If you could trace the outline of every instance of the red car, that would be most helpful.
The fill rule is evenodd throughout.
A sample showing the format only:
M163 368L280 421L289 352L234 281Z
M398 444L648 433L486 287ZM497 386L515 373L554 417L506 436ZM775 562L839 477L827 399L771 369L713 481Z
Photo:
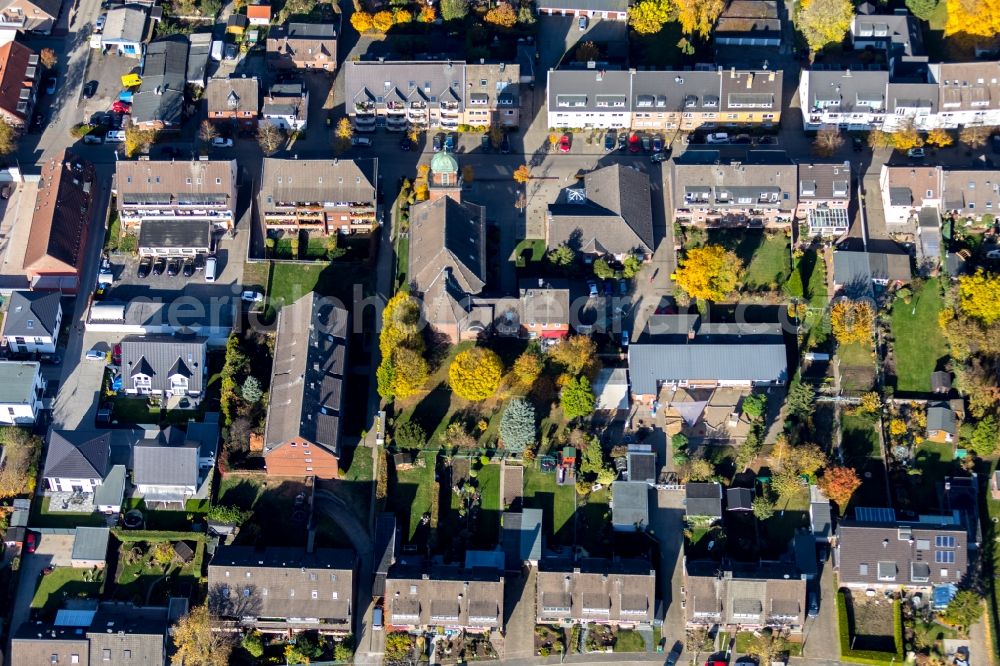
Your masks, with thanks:
M112 111L116 113L121 113L125 114L129 113L130 109L130 105L120 100L113 103Z
M563 153L569 153L571 145L569 136L564 134L561 138L559 142L559 151Z
M636 133L634 133L629 136L628 144L628 148L629 152L634 153L639 153L642 147L641 142L640 136Z
M34 532L28 532L25 542L25 548L27 553L31 554L35 553L37 545L37 538Z

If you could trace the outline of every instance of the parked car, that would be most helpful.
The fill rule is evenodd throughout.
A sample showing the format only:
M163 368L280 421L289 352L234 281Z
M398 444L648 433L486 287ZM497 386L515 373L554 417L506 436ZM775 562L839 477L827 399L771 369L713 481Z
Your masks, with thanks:
M492 143L489 134L483 134L481 137L481 141L480 148L484 153L488 153L492 151Z
M91 361L98 361L102 362L106 361L106 353L103 351L95 347L90 350L86 353L86 360Z
M509 154L511 150L509 135L505 133L503 136L501 143L500 150L502 154Z
M233 44L227 44L225 51L225 59L230 61L236 59L237 51L237 47Z
M996 134L991 137L991 145L993 153L1000 153L1000 134Z
M111 108L112 112L118 113L125 114L130 112L131 105L125 102L119 100L114 102Z
M106 133L105 140L106 143L123 143L125 140L125 130L111 130Z
M168 276L172 277L176 276L180 273L181 267L181 260L178 258L173 258L168 261L167 271L166 271Z
M142 279L147 278L150 274L153 263L152 257L143 257L140 261L137 270L137 276Z
M778 145L778 140L776 136L769 135L765 135L758 140L758 145Z
M106 402L101 405L96 416L96 424L106 426L111 424L113 412L113 402Z
M263 294L257 291L251 290L246 290L242 292L241 298L244 302L253 303L258 303L263 302L264 298Z
M83 143L88 144L99 145L103 143L102 138L98 135L92 134L88 134L83 137Z
M38 540L36 533L32 532L28 532L26 536L25 543L25 549L27 553L32 554L36 552Z
M641 148L641 140L640 136L636 133L632 133L629 137L628 142L628 148L629 152L634 153L640 152Z
M204 273L204 280L207 282L214 283L216 279L217 261L215 257L207 257Z
M628 292L628 281L623 279L618 281L620 295L626 295Z
M605 280L603 283L603 292L605 297L611 297L613 293L613 284L611 280Z
M353 146L366 147L371 147L373 144L373 140L371 137L363 136L354 136L351 141Z
M625 132L621 132L618 136L618 144L617 149L621 151L626 149L628 145L628 137Z
M213 137L211 145L216 148L229 148L233 146L233 142L231 138L217 137Z
M599 294L598 288L596 282L592 280L587 282L588 286L589 293L589 297L594 298L598 296Z
M819 612L819 604L817 595L815 591L810 591L807 596L807 616L810 618L814 618L818 616Z
M455 148L457 144L457 137L454 132L450 132L445 135L444 144L444 150L450 152L454 152Z
M651 163L661 163L667 161L670 157L671 153L669 150L664 152L656 152L650 157Z
M201 254L197 254L194 259L194 267L196 271L200 271L204 270L205 266L205 255Z
M438 133L433 136L432 142L432 148L434 152L439 152L442 150L444 142L444 133Z
M641 140L642 150L645 152L650 152L652 145L652 141L649 135L644 134L641 136Z
M585 31L588 26L588 18L585 16L580 16L578 20L578 27L580 31Z
M653 135L652 142L652 150L657 153L662 152L664 148L664 142L662 136L658 135Z
M102 32L105 26L107 19L107 14L101 14L95 22L94 27L94 32L98 33Z
M728 134L723 132L719 132L717 133L711 133L706 136L706 143L711 144L728 144L730 141Z
M559 141L558 148L560 153L566 153L570 152L571 146L571 140L568 134L563 134Z
M995 249L987 252L985 257L988 259L1000 259L1000 249Z
M82 92L84 98L90 99L96 94L98 83L96 80L91 80L84 85Z
M854 152L862 152L864 148L864 144L863 140L859 137L855 136L856 137L852 137L852 147Z
M152 274L158 276L163 274L166 268L166 259L161 257L156 259L153 264L152 270Z
M614 150L617 145L617 131L612 129L608 131L606 135L605 134L604 148L606 152L610 152Z
M621 333L621 347L628 347L630 340L630 330L624 329Z
M920 147L916 147L908 150L906 155L911 158L918 159L923 159L926 155L925 150Z
M665 666L676 666L677 663L682 653L683 645L680 641L676 641L665 662Z

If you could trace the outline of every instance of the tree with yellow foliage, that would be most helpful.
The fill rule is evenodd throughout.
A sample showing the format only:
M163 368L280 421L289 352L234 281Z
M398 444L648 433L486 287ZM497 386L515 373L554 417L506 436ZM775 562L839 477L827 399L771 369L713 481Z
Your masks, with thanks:
M945 27L945 37L958 34L982 37L993 37L1000 32L1000 5L994 0L947 0L947 21Z
M798 27L808 44L811 52L815 53L827 46L840 44L846 35L854 15L854 6L851 0L812 0L808 5L800 8L798 19Z
M893 142L892 135L884 131L875 129L868 133L867 140L868 146L873 149L881 149L893 147Z
M936 146L942 148L950 146L954 143L954 139L951 133L944 129L940 128L935 128L930 131L926 139L926 143L929 145Z
M372 30L373 24L372 15L369 13L361 11L356 11L351 15L350 22L353 28L360 33L364 33Z
M130 158L148 149L155 139L155 131L151 130L141 129L134 125L130 124L125 129L125 155Z
M744 267L742 262L735 253L719 245L708 245L689 250L675 274L675 282L691 298L713 301L719 301L724 299L736 290Z
M391 11L384 10L376 13L372 16L372 25L374 30L381 33L386 33L394 24L394 17Z
M486 12L483 19L488 23L505 28L511 28L517 23L517 14L511 5L505 2L499 2L496 6Z
M406 24L413 21L413 15L410 10L403 8L394 8L392 12L394 24Z
M897 150L902 151L906 151L923 145L923 141L912 122L891 133L893 147Z
M831 325L834 335L840 344L846 344L854 342L865 344L871 341L874 322L874 310L868 301L854 301L845 298L835 303L831 309Z
M990 135L990 128L982 126L966 126L961 129L959 133L959 141L968 147L973 148L978 148L985 145Z
M902 419L894 418L889 421L889 431L892 436L898 437L906 434L907 429L906 423Z
M494 395L499 387L502 378L503 368L502 362L498 355L491 350L480 347L475 347L461 352L457 355L449 367L448 373L450 386L456 395L470 401L481 401Z
M654 34L660 31L665 24L674 18L674 8L669 0L642 0L632 6L628 11L628 23L638 34Z
M228 664L233 645L232 633L217 630L217 623L210 613L206 604L193 608L173 626L171 634L176 651L173 658L173 663L182 663L186 666L224 666Z
M518 183L523 184L528 182L531 178L530 169L527 164L521 164L513 173L513 179Z
M968 316L979 321L988 326L1000 319L1000 275L992 273L986 273L980 269L973 275L966 275L959 278L959 306L962 312Z
M708 39L717 20L726 6L725 0L675 0L677 9L677 17L683 32L690 35L697 34L703 38Z

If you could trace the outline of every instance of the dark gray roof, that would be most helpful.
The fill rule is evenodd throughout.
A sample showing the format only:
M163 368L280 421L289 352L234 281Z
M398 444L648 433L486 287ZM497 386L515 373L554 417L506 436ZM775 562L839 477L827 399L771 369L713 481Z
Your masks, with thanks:
M690 516L722 517L722 486L718 483L697 483L687 483L685 487L686 509L686 514Z
M4 321L3 332L4 336L15 336L32 337L41 336L56 337L58 333L56 329L56 323L61 311L60 294L55 292L41 292L13 291L10 296L7 310Z
M332 23L308 23L295 22L287 24L288 37L295 38L316 38L329 39L337 37L337 26Z
M582 191L577 188L569 188L561 193L558 202L549 206L548 243L552 247L566 242L580 251L601 254L626 254L637 250L647 254L652 253L654 244L649 176L638 170L616 164L585 174Z
M828 200L832 199L849 200L851 196L851 169L848 161L838 163L818 163L814 162L802 163L798 164L799 192L799 199L812 200L817 199Z
M187 82L187 61L189 44L185 38L168 38L150 43L147 47L143 63L142 82L138 93L134 95L131 111L133 122L139 123L160 121L172 127L181 124L185 86Z
M163 248L170 249L193 248L209 248L211 244L211 222L206 220L147 220L142 223L139 235L138 244L139 248Z
M542 546L542 510L527 508L517 512L504 512L502 519L502 544L506 557L506 565L508 570L519 570L526 561L537 561L541 558Z
M207 412L204 416L204 422L189 421L187 428L187 439L200 443L199 444L201 458L213 458L217 452L220 435L219 413L215 412Z
M94 665L128 666L134 664L160 665L164 663L165 643L168 628L166 607L139 607L122 603L104 603L99 606L88 631L90 663Z
M931 374L932 391L937 392L942 392L946 393L950 391L952 386L952 378L950 373L946 371L936 371Z
M912 56L923 54L922 38L917 20L907 13L873 15L857 14L852 23L851 32L854 42L863 44L874 42L898 55Z
M854 112L869 113L885 108L889 73L885 71L849 71L809 70L802 73L808 82L809 109L822 107L824 102L840 102L834 109L841 114Z
M958 432L957 419L949 404L945 402L936 402L928 404L927 411L927 429L928 433L936 431L943 431L955 436Z
M910 260L908 252L902 247L891 241L869 243L869 251L865 252L853 239L846 239L844 243L838 245L833 254L834 262L834 282L839 285L864 285L874 281L900 281L907 282L911 279Z
M895 113L899 110L906 110L919 109L921 113L925 112L932 114L937 113L938 107L939 85L935 83L902 83L890 82L887 88L888 102L888 113Z
M187 66L187 81L190 83L204 85L206 78L207 68L210 56L212 37L210 33L196 33L188 36L190 43Z
M7 405L19 404L24 405L32 404L37 398L35 391L36 380L40 375L40 363L23 361L0 361L0 404Z
M107 555L110 534L110 530L106 527L84 527L75 528L71 559L76 560L97 560L104 561Z
M198 393L203 390L203 382L206 369L206 338L201 336L190 336L151 335L147 336L129 336L121 340L121 365L123 374L133 377L141 365L142 373L150 377L152 390L170 390L170 378L175 375L184 376L188 381L188 391Z
M578 70L549 70L547 82L547 106L549 114L560 112L582 113L589 112L606 112L613 108L620 108L623 113L629 109L632 86L631 75L628 71Z
M457 201L448 195L438 199L421 203L411 208L409 257L411 279L418 292L426 292L446 271L463 294L478 294L485 287L486 273L485 209L475 204Z
M327 201L374 204L376 198L377 172L377 159L315 159L307 160L264 158L259 197L263 209L268 210L280 204L307 203L321 203Z
M631 481L641 481L649 483L655 482L656 478L656 454L652 452L630 451L627 456L628 479Z
M133 480L138 485L169 486L196 486L198 479L198 462L200 443L187 438L185 433L178 428L170 426L158 433L155 437L141 440L135 444L133 456Z
M910 206L913 202L913 197L911 189L908 187L889 187L889 197L890 205L895 206Z
M731 511L736 510L741 510L748 511L752 509L752 503L754 495L753 489L747 488L738 488L732 487L727 489L726 494L726 501L727 509Z
M445 102L456 102L460 111L464 109L465 81L465 63L461 61L430 61L416 62L400 61L388 62L366 61L347 61L342 64L345 75L345 98L348 105L363 102L368 102L380 105L390 101L404 103L416 100L433 106Z
M651 395L656 393L659 381L702 380L765 382L783 382L788 380L787 354L784 342L759 342L752 337L748 336L741 342L699 344L698 340L677 343L640 342L631 344L628 351L629 373L633 395Z
M644 481L617 481L612 484L612 524L616 527L645 529L649 522L649 498L650 486Z
M810 520L813 533L816 537L828 538L833 535L832 516L831 506L829 501L815 501L810 503Z
M336 456L339 452L347 345L347 311L329 300L312 292L282 309L279 317L265 439L265 453L297 437L326 448Z
M100 432L88 431L52 430L50 434L44 469L44 478L97 479L103 479L108 470L111 442L111 433L107 431Z
M378 597L384 596L385 588L385 579L389 570L396 561L398 546L398 532L395 514L389 512L379 513L376 521L374 547L373 551L375 580L372 595Z
M957 584L965 577L968 564L968 544L966 530L948 516L936 524L931 517L925 517L918 523L859 523L855 521L841 522L839 530L839 580L841 584L880 584L889 586ZM930 571L921 565L930 564Z

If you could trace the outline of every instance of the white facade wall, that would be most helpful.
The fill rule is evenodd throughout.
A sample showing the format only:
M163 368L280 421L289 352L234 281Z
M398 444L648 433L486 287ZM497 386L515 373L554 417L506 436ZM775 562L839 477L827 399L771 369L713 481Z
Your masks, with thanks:
M73 492L75 487L80 489L86 493L93 493L102 483L102 479L73 479L59 477L61 478L48 478L47 480L49 489L54 491Z
M549 126L557 128L588 128L617 129L630 127L632 122L632 114L626 111L608 112L581 112L552 111L548 112L549 120Z

